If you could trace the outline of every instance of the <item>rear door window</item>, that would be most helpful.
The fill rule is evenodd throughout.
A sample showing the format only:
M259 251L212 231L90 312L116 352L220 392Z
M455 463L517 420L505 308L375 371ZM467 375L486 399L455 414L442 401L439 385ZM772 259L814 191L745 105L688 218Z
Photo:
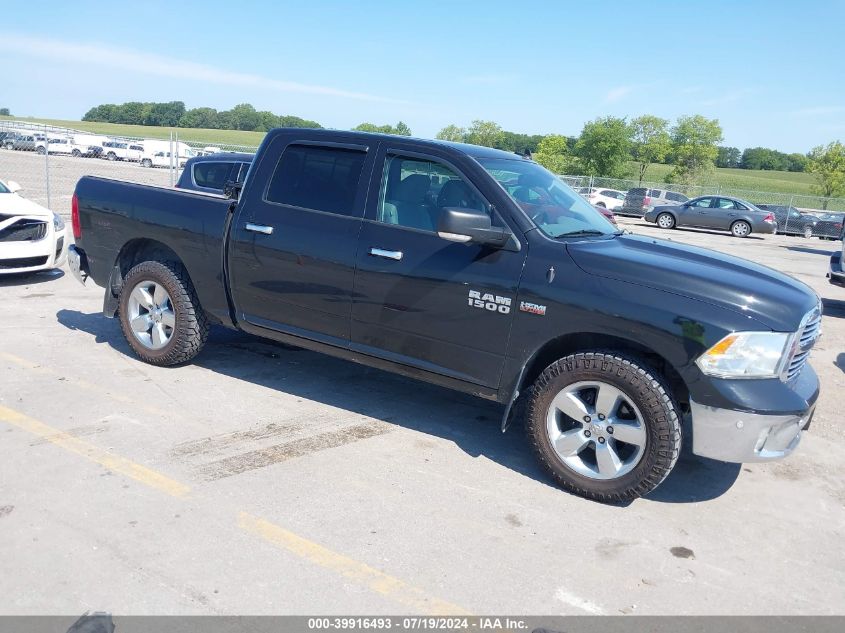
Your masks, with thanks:
M280 158L269 184L265 198L269 202L348 216L357 216L354 206L358 185L366 155L365 151L337 147L289 145Z

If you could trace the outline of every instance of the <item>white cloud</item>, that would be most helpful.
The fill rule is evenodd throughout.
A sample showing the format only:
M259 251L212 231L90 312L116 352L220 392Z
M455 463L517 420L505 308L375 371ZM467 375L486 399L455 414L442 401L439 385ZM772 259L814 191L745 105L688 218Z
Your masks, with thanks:
M604 98L605 103L610 103L618 101L626 96L632 92L634 88L630 86L618 86L608 91Z
M403 103L399 100L325 86L287 81L246 73L228 71L207 65L135 50L94 44L81 44L53 39L11 34L5 34L0 40L0 52L4 52L61 62L71 62L94 66L107 67L126 72L225 85L269 89L282 92L300 93L367 101Z

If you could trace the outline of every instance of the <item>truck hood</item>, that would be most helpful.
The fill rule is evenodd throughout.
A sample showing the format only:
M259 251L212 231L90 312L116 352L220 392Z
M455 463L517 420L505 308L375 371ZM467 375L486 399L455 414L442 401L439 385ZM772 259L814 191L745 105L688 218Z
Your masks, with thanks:
M24 216L44 218L52 218L52 212L48 209L16 194L12 193L4 193L0 195L0 215L9 216Z
M708 303L756 320L774 331L796 331L805 314L818 305L818 296L807 285L775 270L746 260L705 249L652 238L626 235L608 240L596 240L568 243L567 248L576 264L589 274L644 286ZM749 329L738 324L737 329Z

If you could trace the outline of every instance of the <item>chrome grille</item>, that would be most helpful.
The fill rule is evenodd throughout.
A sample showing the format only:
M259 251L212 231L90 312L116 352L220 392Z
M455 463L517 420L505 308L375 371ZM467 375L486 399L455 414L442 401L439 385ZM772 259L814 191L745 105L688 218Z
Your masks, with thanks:
M799 329L796 334L790 356L782 375L784 379L788 381L798 376L803 368L817 339L821 335L822 310L821 305L811 311L805 316Z

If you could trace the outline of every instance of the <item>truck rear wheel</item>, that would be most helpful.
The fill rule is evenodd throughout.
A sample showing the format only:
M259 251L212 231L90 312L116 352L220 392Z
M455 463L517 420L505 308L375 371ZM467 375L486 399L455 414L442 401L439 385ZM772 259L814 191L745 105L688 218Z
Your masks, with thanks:
M132 268L126 276L119 296L119 317L123 333L131 348L140 359L153 365L172 366L187 362L199 353L207 339L209 328L207 318L200 305L193 286L183 266L172 262L145 261Z
M608 351L597 351L569 355L546 368L533 385L527 403L527 431L537 457L556 482L566 490L587 498L603 502L617 502L635 499L653 490L668 476L680 455L681 441L679 409L662 379L646 365L632 357Z

